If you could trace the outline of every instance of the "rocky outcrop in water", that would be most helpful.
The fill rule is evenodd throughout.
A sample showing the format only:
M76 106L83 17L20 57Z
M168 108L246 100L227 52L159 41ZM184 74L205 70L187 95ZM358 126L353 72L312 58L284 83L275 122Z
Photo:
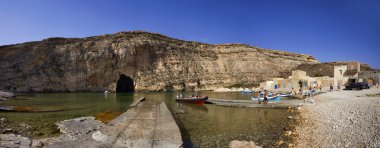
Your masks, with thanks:
M13 45L0 46L0 90L23 91L62 92L87 91L100 91L109 90L113 91L156 90L184 89L191 90L208 90L242 84L257 84L262 81L267 80L304 63L318 63L312 56L254 47L242 44L224 44L214 45L180 40L171 38L158 34L133 31L135 32L123 32L114 34L82 38L51 38L40 41Z

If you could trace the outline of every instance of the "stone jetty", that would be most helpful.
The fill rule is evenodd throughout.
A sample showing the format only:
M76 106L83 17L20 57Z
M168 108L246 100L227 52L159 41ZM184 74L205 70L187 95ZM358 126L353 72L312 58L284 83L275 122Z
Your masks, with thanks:
M106 125L102 126L97 130L87 130L88 134L82 136L76 137L74 131L74 136L58 139L59 142L54 142L46 147L89 147L87 146L96 147L138 147L142 148L147 147L154 147L158 148L163 147L167 148L174 147L179 148L182 144L182 140L180 131L171 113L164 102L146 101L138 103L135 107L130 109Z
M89 147L116 147L161 148L179 148L183 143L180 131L171 113L164 102L147 100L143 97L136 100L133 107L107 124L104 124L92 117L84 117L62 121L57 124L59 129L62 134L58 137L39 139L32 139L12 134L0 134L0 147L46 147L57 148L76 147L80 148Z
M262 104L264 103L258 104L258 102L257 101L247 100L233 100L219 99L215 99L211 98L207 100L207 103L214 104L218 106L235 107L246 107L265 108L279 108L298 107L312 103L310 102L306 102L302 100L296 100L298 99L292 100L283 101L277 102L268 102L268 104Z

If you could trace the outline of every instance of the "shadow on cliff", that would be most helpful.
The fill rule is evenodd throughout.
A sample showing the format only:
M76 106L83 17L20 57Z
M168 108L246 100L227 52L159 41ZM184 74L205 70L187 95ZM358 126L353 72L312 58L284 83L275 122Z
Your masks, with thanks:
M119 79L117 83L116 92L120 93L121 92L134 92L134 83L133 79L128 76L127 76L123 74L121 74Z

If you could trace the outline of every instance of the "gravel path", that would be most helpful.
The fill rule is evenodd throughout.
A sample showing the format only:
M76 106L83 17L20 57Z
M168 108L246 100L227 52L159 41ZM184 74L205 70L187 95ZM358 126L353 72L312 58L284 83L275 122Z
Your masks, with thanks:
M301 125L295 129L298 135L297 142L297 147L380 147L380 96L370 97L365 94L380 94L380 89L372 88L368 90L356 91L338 91L325 93L314 97L316 102L315 105L304 106L301 110Z

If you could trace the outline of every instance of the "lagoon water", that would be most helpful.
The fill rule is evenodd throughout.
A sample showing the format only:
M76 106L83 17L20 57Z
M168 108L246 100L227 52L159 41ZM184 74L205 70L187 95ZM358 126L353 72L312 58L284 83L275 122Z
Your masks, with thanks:
M124 93L117 94L113 93L109 94L97 93L61 93L37 94L26 100L12 100L0 102L0 106L17 106L47 109L53 108L63 110L58 112L25 113L15 112L0 112L0 117L4 117L8 119L9 123L14 126L22 124L26 124L33 127L26 132L23 132L24 135L36 138L40 138L52 136L56 136L60 133L56 129L55 123L62 120L85 116L93 116L101 114L106 115L117 115L128 110L130 104L136 99L142 96L146 97L148 101L165 101L180 128L184 142L185 147L226 147L231 140L241 140L254 141L260 145L267 146L275 146L276 142L282 140L289 143L289 138L284 136L285 131L290 129L294 121L286 119L287 117L296 115L297 113L288 112L284 109L254 108L243 108L223 107L210 104L199 105L179 103L175 101L176 92L150 92L148 93ZM198 92L198 95L206 95L210 98L227 99L242 99L249 100L251 94L207 92ZM184 95L191 95L196 93L188 92ZM177 112L182 109L184 113Z

